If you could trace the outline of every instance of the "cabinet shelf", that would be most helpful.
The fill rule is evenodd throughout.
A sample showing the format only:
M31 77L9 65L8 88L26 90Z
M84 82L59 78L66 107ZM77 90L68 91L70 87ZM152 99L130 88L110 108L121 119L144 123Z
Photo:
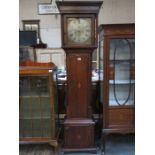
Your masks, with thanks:
M47 119L51 119L50 115L49 117L47 116L48 117L42 116L44 117L37 116L39 117L35 116L37 117L21 117L18 119L27 120L35 120L36 119L40 120L43 119L41 120Z
M118 104L115 99L114 101L113 99L111 100L110 98L109 102L109 106L121 106L119 105ZM134 100L132 99L128 101L125 105L125 106L130 105L134 105ZM125 101L121 99L120 98L119 103L123 103Z
M135 63L135 59L130 60L132 59L121 59L111 60L110 58L110 62L114 62L115 60L115 63L120 63L124 62L125 63L129 63L131 61L133 63Z
M18 96L21 98L49 98L51 96L45 95L41 95L39 96L35 95L37 96L24 95L22 96Z
M130 81L128 80L115 80L115 84L130 84ZM109 80L109 84L114 84L114 80ZM135 80L131 80L131 84L135 84Z

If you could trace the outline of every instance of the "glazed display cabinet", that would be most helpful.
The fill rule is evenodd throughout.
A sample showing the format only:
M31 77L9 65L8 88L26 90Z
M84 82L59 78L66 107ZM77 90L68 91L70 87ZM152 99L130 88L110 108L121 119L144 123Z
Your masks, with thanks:
M40 63L28 61L27 61L20 63L19 72L19 126L19 138L20 144L46 143L48 143L56 147L58 146L57 139L58 141L59 130L58 125L57 104L57 100L56 95L57 91L56 86L56 78L55 65L51 63Z
M98 28L100 29L99 36L99 46L100 56L99 60L100 74L100 101L103 105L103 127L102 131L103 135L103 148L105 152L106 135L112 133L134 133L135 107L135 47L134 24L121 24L119 25L102 25Z

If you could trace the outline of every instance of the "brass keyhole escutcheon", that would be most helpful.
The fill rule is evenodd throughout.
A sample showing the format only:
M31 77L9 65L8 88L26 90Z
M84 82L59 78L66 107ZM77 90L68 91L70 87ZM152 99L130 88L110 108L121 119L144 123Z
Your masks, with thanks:
M77 61L81 61L83 59L81 57L77 57Z

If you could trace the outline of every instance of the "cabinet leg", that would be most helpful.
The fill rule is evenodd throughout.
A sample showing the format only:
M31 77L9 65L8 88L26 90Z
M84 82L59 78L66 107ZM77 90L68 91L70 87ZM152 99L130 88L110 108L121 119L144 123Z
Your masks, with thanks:
M105 155L106 153L105 154L106 150L106 134L102 134L102 144L101 155Z

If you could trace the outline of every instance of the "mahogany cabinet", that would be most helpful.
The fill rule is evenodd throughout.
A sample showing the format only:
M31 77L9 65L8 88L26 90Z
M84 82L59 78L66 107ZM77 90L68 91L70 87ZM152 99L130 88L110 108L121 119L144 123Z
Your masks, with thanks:
M120 24L116 25L114 24L112 25L101 25L99 28L100 32L99 33L99 47L100 57L99 61L100 73L100 101L103 105L103 126L102 131L103 137L104 149L105 151L105 145L106 135L112 133L134 133L135 119L135 41L134 24Z
M19 138L20 144L46 143L48 143L53 146L57 147L58 145L59 126L58 125L57 105L57 101L56 76L55 72L56 66L52 63L40 63L29 61L24 61L20 63L19 72Z

